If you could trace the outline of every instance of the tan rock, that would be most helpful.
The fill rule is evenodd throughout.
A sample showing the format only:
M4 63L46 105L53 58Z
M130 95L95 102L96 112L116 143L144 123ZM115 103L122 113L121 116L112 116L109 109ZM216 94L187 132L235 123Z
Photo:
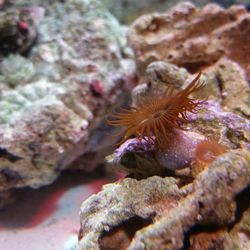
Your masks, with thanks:
M77 250L94 249L100 249L107 247L112 243L112 249L119 249L119 244L123 242L126 248L132 250L153 249L179 249L183 247L185 234L195 226L201 225L212 226L214 235L217 233L217 226L223 229L222 233L218 233L217 238L223 237L229 223L234 223L236 207L235 198L241 191L247 187L250 181L250 154L245 150L234 150L219 157L192 182L188 185L182 186L178 178L167 177L163 178L154 176L140 181L128 178L113 184L106 185L100 193L91 197L82 204L80 213L81 223L81 233ZM191 245L199 244L198 239L190 238ZM232 240L229 237L229 243L226 241L222 244L231 244ZM120 237L113 237L114 233ZM247 195L241 199L246 199Z
M244 70L249 80L250 77L250 31L249 27L250 19L250 14L241 6L233 6L228 9L224 9L218 5L214 4L210 4L200 9L190 3L185 2L178 5L169 11L161 14L157 13L141 16L132 25L128 33L129 42L135 52L138 68L142 73L148 64L154 61L161 60L175 64L186 68L191 72L196 72L214 63L223 57L225 57L239 64Z

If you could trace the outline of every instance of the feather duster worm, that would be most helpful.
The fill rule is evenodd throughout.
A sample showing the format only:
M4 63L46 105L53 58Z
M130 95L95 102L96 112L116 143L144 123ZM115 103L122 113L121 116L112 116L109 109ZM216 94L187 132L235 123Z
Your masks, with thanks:
M123 111L112 115L113 120L108 120L108 123L113 126L121 127L125 127L120 134L124 137L119 144L119 145L132 136L135 136L140 139L143 139L149 142L153 142L154 138L157 146L161 147L168 141L169 133L172 133L175 128L182 129L181 124L188 122L187 112L195 113L204 100L196 100L189 97L190 94L199 90L204 86L200 81L201 72L196 77L184 90L174 93L173 88L167 88L163 96L156 98L147 99L135 108L125 109L120 109Z

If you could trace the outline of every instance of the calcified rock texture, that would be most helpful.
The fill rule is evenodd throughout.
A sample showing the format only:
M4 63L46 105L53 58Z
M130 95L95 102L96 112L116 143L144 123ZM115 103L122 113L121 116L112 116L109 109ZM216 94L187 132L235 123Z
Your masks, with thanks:
M129 139L118 148L106 159L113 167L122 169L140 181L128 178L122 181L105 186L103 191L84 202L81 208L81 231L78 249L165 249L193 249L208 249L214 247L221 247L218 249L232 249L236 246L246 250L249 243L249 230L246 225L250 215L244 210L249 206L250 160L249 147L250 129L248 120L235 113L223 111L218 104L209 99L197 114L189 114L190 123L185 125L186 130L172 134L171 142L168 148L157 152L153 144L144 141L140 142L136 139ZM227 146L228 150L207 166L199 166L195 153L197 144L207 138L216 138L218 142ZM145 84L133 95L135 104L138 98L142 98L149 92L163 88L164 82L162 78L157 79L153 73L149 79L154 79L155 86ZM162 69L168 69L164 79L168 79L167 72L176 67L158 61L149 67L159 65L158 69L164 76ZM188 73L180 69L179 75ZM147 177L155 175L173 177ZM240 220L243 213L245 218Z
M1 59L0 73L0 192L15 188L28 186L36 188L54 181L63 169L67 167L80 156L85 155L88 163L87 155L94 160L88 166L82 163L77 165L89 172L100 162L110 149L111 142L106 140L108 128L103 125L104 114L122 92L126 93L126 86L132 82L133 74L133 63L125 58L124 53L126 46L124 31L117 21L106 10L99 1L71 0L64 3L60 1L44 6L45 14L37 27L38 39L27 55L16 54L16 48L9 46L10 54ZM12 5L9 13L19 12L19 5L23 8L28 1L17 1L18 6ZM28 21L23 26L29 25ZM123 99L119 98L119 103Z
M229 233L221 228L217 228L216 230L212 231L208 231L202 230L194 232L190 236L190 250L201 249L209 249L213 248L218 249L240 249L246 250L250 248L249 234L250 230L249 226L250 212L249 208L243 213L238 213L235 219L237 223L231 223ZM242 193L246 196L249 195L249 189L248 192Z
M249 45L250 33L250 15L243 6L233 6L225 10L218 5L210 4L203 8L199 9L190 3L181 3L170 11L162 14L156 13L142 16L133 23L128 33L130 44L133 48L137 57L137 63L139 68L143 71L150 62L158 60L164 60L187 68L193 72L203 67L213 64L221 58L226 58L240 65L249 78L250 76L250 70L249 66L250 60L249 54L250 49Z
M196 178L194 182L182 187L178 185L178 180L170 177L163 178L159 177L151 177L147 179L139 181L128 178L117 183L104 186L104 190L98 194L91 197L81 205L81 228L80 239L78 249L118 249L179 249L183 247L185 234L195 225L212 225L217 226L226 231L230 223L234 223L236 207L235 196L248 186L250 179L250 154L245 150L235 150L230 153L223 155L213 162L211 166L204 171ZM232 239L222 241L223 249L227 249L226 244L233 244ZM237 244L241 244L241 239L235 239ZM243 198L247 199L247 195ZM247 232L245 237L248 237Z
M156 148L153 141L148 142L130 138L106 158L107 162L115 168L125 170L131 178L126 178L116 183L105 186L100 193L91 197L81 205L81 223L78 250L92 249L169 250L186 249L190 250L225 249L249 249L249 212L250 164L249 87L248 81L249 76L248 44L244 43L250 38L248 22L250 18L244 8L235 6L225 10L216 5L209 5L200 10L192 5L185 3L164 14L155 14L141 17L130 27L129 38L136 54L141 83L132 90L132 106L136 106L145 98L163 93L166 88L171 86L177 90L185 88L198 71L202 71L201 81L205 81L206 87L194 94L196 98L208 98L201 109L196 114L187 114L189 122L183 125L184 130L175 130L170 136L168 145L160 150ZM205 142L225 147L211 162L200 161L198 151L200 143ZM202 152L210 154L210 150Z
M250 161L249 146L250 132L249 121L238 114L221 110L219 104L212 100L208 100L197 114L189 114L190 123L184 125L185 131L177 131L171 135L171 142L168 147L160 151L155 148L153 143L131 139L122 144L107 160L113 167L122 169L137 179L127 178L119 182L105 186L102 192L90 198L81 205L81 228L78 249L180 249L185 246L185 249L206 249L216 247L223 249L232 249L237 246L241 249L247 249L249 242L248 228L246 223L249 219L249 213L244 211L249 205ZM149 84L144 84L135 88L133 92L133 100L135 104L147 94L160 91L170 83L168 79L176 73L176 79L183 79L176 82L176 89L185 82L181 75L188 75L185 70L163 62L156 62L148 66L147 77ZM206 166L200 166L195 154L198 143L206 138L214 138L228 148L227 153L223 154L210 164ZM167 175L172 177L158 177ZM240 218L244 212L244 218Z

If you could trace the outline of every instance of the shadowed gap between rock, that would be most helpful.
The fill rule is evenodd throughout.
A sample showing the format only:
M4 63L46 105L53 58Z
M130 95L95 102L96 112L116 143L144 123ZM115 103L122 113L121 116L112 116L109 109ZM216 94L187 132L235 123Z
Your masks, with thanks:
M249 200L250 194L250 185L242 191L237 195L235 199L236 201L236 206L235 219L233 222L229 223L228 227L229 231L232 230L235 225L241 220L244 213L250 206L250 198Z
M219 232L219 230L223 230L230 231L241 219L244 213L250 205L250 198L249 200L250 194L250 186L247 187L247 188L242 191L236 196L235 201L236 201L236 205L235 220L227 225L227 227L221 227L215 224L207 225L195 225L192 227L186 232L185 232L182 250L190 250L191 245L190 242L190 238L195 235L199 233L208 233L215 234Z
M15 155L10 152L6 149L4 148L0 148L0 158L4 158L12 162L15 162L19 160L22 160L23 158L17 155Z
M133 217L113 228L108 232L103 232L102 236L101 236L99 244L100 246L100 250L123 250L127 249L127 248L131 242L136 232L144 227L148 226L152 223L152 219L145 219L138 216L133 216Z
M179 250L190 250L191 244L190 245L190 240L191 236L193 236L199 233L204 233L202 232L210 233L214 233L222 228L215 224L211 225L196 225L192 227L186 232L185 232L184 236L183 247Z
M216 63L217 60L213 60L215 61L207 62L202 61L198 62L199 61L195 62L188 62L181 64L177 65L180 67L183 67L188 70L191 74L194 74L201 71L203 67L204 68L208 67Z
M216 77L215 75L216 80L219 90L220 99L223 100L224 99L223 94L223 85L221 77L217 74Z

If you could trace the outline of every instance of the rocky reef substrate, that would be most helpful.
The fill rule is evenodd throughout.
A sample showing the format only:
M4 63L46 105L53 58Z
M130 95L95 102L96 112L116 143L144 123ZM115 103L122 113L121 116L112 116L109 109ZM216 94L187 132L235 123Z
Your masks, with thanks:
M16 188L27 187L37 188L53 182L63 169L70 167L92 171L99 163L103 162L104 157L113 148L108 131L110 128L105 125L105 116L107 112L115 103L119 104L126 100L126 92L134 82L134 64L127 52L125 30L111 14L98 1L72 0L64 2L56 1L50 4L46 4L42 1L19 1L3 4L0 16L0 32L1 42L0 55L1 59L0 66L0 185L1 199L8 196L3 193ZM83 160L75 162L84 155Z
M207 98L201 109L196 114L188 114L189 123L183 125L184 130L177 130L171 134L168 147L160 150L155 145L154 141L140 140L133 138L127 140L106 158L109 167L127 172L128 177L115 183L104 186L102 191L82 203L80 214L81 226L77 250L94 249L128 249L132 250L185 249L246 249L250 248L249 229L250 150L250 133L249 112L250 108L249 79L249 62L248 57L250 50L247 41L250 37L248 21L250 16L242 6L233 6L227 9L211 4L200 9L189 3L182 3L166 13L156 13L138 18L131 26L128 34L129 42L135 53L140 83L132 91L132 106L136 107L142 99L155 94L163 93L165 89L171 86L177 90L185 88L198 72L202 71L202 80L206 86L192 96L196 98ZM199 143L208 140L224 147L225 151L221 153L211 162L201 163L196 155Z

